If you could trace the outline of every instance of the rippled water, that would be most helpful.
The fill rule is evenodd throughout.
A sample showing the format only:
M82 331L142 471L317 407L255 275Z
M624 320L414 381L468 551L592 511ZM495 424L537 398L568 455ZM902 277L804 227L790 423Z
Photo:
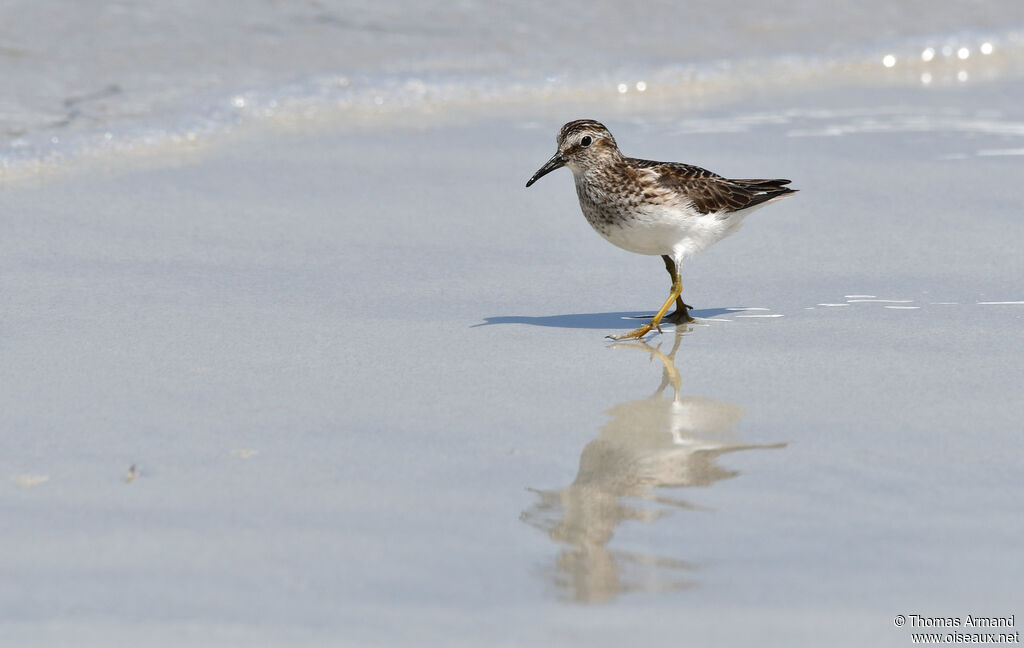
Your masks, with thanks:
M712 5L685 7L669 2L646 3L643 11L617 3L486 3L482 2L362 3L347 1L246 3L244 11L232 3L187 2L115 2L97 6L68 0L41 3L22 0L0 5L0 72L6 88L0 100L0 173L11 173L105 153L195 144L253 121L296 123L319 117L345 121L390 118L413 111L433 113L505 105L535 106L559 101L628 101L631 113L668 104L680 110L725 95L732 96L861 79L876 83L943 85L969 83L1018 73L1024 47L1024 5L993 1L936 9L932 2L870 2L843 9L811 2L790 3L784 12L767 16L759 3L733 5L727 13Z

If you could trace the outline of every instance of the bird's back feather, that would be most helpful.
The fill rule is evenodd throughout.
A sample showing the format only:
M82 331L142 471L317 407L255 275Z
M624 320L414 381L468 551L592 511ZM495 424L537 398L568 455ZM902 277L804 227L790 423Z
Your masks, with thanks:
M627 164L634 167L648 169L658 174L658 183L666 188L686 196L699 213L732 212L743 210L797 192L785 186L791 182L787 179L729 179L703 168L686 164L626 158Z

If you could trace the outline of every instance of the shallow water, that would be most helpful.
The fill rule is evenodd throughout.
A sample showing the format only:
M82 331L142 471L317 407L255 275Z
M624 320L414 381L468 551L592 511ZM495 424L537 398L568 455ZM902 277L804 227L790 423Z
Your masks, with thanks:
M793 177L801 194L757 214L740 233L697 258L684 271L684 289L701 319L678 338L671 327L643 345L602 341L660 303L668 283L660 262L614 250L586 227L565 173L553 174L527 191L520 186L552 148L553 133L529 121L481 121L427 130L255 137L159 166L82 173L6 188L4 419L4 508L2 622L8 645L102 644L113 635L157 644L364 645L555 643L573 645L708 643L906 645L910 630L892 627L895 614L1009 614L1019 610L1020 452L1021 238L1013 194L1017 158L979 152L1016 146L1018 111L996 86L934 92L821 93L703 113L694 121L663 115L609 124L628 153L683 158L742 176L765 171ZM960 128L980 110L997 127ZM503 147L483 146L497 132L515 133Z
M1000 0L943 5L921 1L893 3L878 0L844 8L812 2L790 3L782 14L767 14L760 3L732 3L728 12L709 4L683 8L672 2L647 3L643 12L614 2L559 3L429 2L364 3L341 0L296 3L254 2L244 8L221 2L117 2L96 6L68 0L17 0L0 6L0 70L6 90L0 101L0 176L17 177L75 163L139 153L160 155L213 142L254 123L294 127L324 118L353 125L402 123L411 117L506 107L519 111L575 102L627 102L630 113L691 110L780 90L858 83L905 86L963 84L1017 77L1024 48L1024 8Z

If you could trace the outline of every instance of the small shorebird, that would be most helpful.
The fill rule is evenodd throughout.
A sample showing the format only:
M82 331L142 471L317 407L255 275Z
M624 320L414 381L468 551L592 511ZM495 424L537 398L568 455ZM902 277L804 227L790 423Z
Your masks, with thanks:
M614 339L641 338L655 328L660 332L660 323L674 302L677 310L667 317L677 323L692 321L688 311L691 307L683 302L680 269L683 261L736 231L750 212L797 191L786 186L790 179L728 179L699 167L680 163L661 162L624 157L607 127L597 121L584 119L565 123L557 137L557 152L526 183L527 188L544 175L566 165L572 172L581 208L590 225L610 243L634 253L661 256L672 279L670 296L649 323L628 333L610 337Z

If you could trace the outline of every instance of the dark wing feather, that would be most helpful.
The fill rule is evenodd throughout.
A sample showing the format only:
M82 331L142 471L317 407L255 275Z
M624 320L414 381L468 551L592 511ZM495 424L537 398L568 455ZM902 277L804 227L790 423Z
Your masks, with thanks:
M684 179L713 178L721 178L721 176L701 167L680 163L662 162L632 158L626 158L627 164L634 167L654 169L663 175L672 175Z
M700 213L711 213L720 211L733 212L752 207L797 191L784 186L791 182L786 179L728 179L705 169L691 165L630 159L629 163L634 166L651 169L659 174L658 182L665 188L678 192L688 197Z

